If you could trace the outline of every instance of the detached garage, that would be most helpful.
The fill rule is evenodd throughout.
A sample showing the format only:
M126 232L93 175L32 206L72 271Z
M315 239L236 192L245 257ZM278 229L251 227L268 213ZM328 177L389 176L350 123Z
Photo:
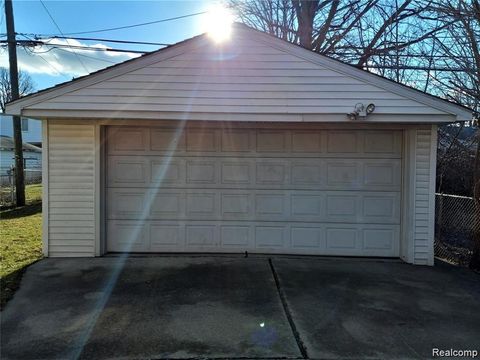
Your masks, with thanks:
M301 48L240 25L235 25L230 42L219 45L203 35L18 100L8 105L7 113L43 119L44 223L43 243L45 256L98 256L112 252L162 253L166 252L251 253L401 257L405 262L433 265L434 203L437 124L472 119L469 110Z

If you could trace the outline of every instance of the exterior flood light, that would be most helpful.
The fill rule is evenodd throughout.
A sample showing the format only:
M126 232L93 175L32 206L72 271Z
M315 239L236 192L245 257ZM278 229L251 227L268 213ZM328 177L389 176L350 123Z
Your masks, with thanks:
M354 108L354 112L353 110L352 112L347 114L347 115L350 120L355 120L359 118L365 119L369 114L373 113L375 109L375 104L371 103L366 106L365 105L361 103L357 103Z

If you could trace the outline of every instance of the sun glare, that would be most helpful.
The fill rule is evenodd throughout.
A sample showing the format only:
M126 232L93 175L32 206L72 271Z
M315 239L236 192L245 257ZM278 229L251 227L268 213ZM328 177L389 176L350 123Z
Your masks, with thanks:
M233 16L229 9L219 5L211 8L206 14L205 19L204 27L209 36L216 42L221 43L229 39L232 31Z

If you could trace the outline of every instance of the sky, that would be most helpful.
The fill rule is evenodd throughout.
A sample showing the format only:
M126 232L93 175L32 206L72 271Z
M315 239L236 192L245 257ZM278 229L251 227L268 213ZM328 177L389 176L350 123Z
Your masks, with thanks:
M56 22L62 33L69 37L83 37L153 42L172 44L205 32L205 20L208 15L199 15L167 22L126 29L75 35L68 35L69 33L89 31L129 25L186 15L205 11L218 4L219 0L182 1L178 0L134 1L43 1L54 21L48 15L40 0L27 1L13 0L16 33L50 35L60 35ZM90 72L136 57L139 54L96 51L76 50L77 56L69 48L55 49L46 46L26 49L20 47L17 49L19 69L27 72L32 78L37 91L72 79ZM121 44L110 43L102 41L73 40L51 39L50 44L90 46L95 47L108 47L132 50L142 50L153 51L161 46ZM5 39L6 28L3 1L2 2L0 20L2 40ZM0 51L0 66L8 67L8 54L4 46ZM18 41L27 39L17 35ZM32 39L34 35L26 35Z

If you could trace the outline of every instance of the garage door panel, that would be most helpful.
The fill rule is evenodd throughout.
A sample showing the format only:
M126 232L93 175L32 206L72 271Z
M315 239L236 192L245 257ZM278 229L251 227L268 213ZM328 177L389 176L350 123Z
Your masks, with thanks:
M252 231L251 226L247 225L220 225L220 243L221 247L228 249L236 248L241 249L251 248Z
M109 156L108 175L108 187L145 187L180 188L216 188L267 189L304 189L327 190L364 190L399 191L401 184L401 160L397 159L388 160L382 159L274 159L205 157L201 159L194 157L173 157L166 159L160 156Z
M289 173L288 169L289 163L288 161L274 160L262 160L256 162L255 183L257 185L269 185L286 186L289 182Z
M184 217L185 209L184 194L181 192L158 192L154 193L150 192L149 199L151 203L151 207L149 211L150 217L155 219ZM147 202L144 206L136 211L144 211L145 205L149 206Z
M195 192L191 193L186 193L186 217L189 219L213 219L218 218L218 210L219 212L218 200L219 194L215 192Z
M329 131L327 134L327 153L331 154L334 153L346 154L359 152L358 146L360 142L358 140L360 133L353 131Z
M293 223L271 222L205 221L199 221L194 224L187 221L151 221L139 222L124 220L111 220L108 230L113 232L108 245L108 251L119 252L127 251L174 252L215 252L248 251L254 253L277 253L308 254L366 256L398 256L399 225L381 225L345 224L341 225L329 223Z
M185 160L181 159L170 159L166 160L158 159L146 159L150 162L151 175L150 179L146 179L150 186L155 185L173 184L176 186L185 186L185 181L186 177L185 172Z
M401 181L400 168L401 164L399 160L397 161L367 161L363 163L363 182L364 186L368 186L373 187L373 186L388 187L392 187L399 188Z
M208 159L204 160L186 160L186 184L191 185L199 184L212 185L216 186L218 182L217 169L217 164L216 159Z
M289 141L290 133L285 131L277 130L258 130L256 133L256 146L255 151L259 153L266 153L264 152L272 153L276 153L283 152L281 153L289 152L290 148L290 143Z
M116 153L121 153L132 154L132 152L137 152L144 153L150 149L149 138L150 131L148 128L128 127L108 127L107 138L108 142L107 146L109 154Z
M168 251L168 249L185 249L185 239L184 230L181 226L177 225L165 225L152 223L149 227L150 233L150 251L159 252Z
M249 192L228 191L220 193L221 201L221 215L222 219L234 218L241 219L248 219L252 217L254 203L253 199L256 195Z
M301 224L299 225L292 225L290 228L290 247L298 251L324 251L325 247L325 238L324 231L321 227L315 226L306 226Z
M292 160L290 165L291 179L291 185L296 187L303 188L325 186L326 180L325 162L321 160L316 159L314 160Z
M107 241L107 251L124 252L145 252L149 250L149 244L150 240L149 227L146 223L142 222L128 221L109 221L108 224L107 229L110 239L115 239L112 241Z
M221 180L221 184L226 185L237 185L242 186L249 185L253 184L253 173L254 175L253 161L238 160L236 161L222 161L220 167L221 165L221 172L220 176Z
M186 152L196 152L194 153L202 152L209 153L213 152L217 152L219 147L219 142L216 135L220 133L214 129L208 129L202 128L200 129L188 129L186 132Z
M325 222L391 224L399 224L400 206L400 194L396 192L365 192L358 194L352 191L311 191L289 190L280 191L264 190L254 190L250 191L231 189L214 190L201 189L191 190L167 189L163 190L140 188L110 188L107 194L107 214L109 219L196 220L210 219L215 220L231 220L235 219L249 221L261 220L268 221L302 221Z
M319 132L305 131L292 131L291 137L292 145L292 153L307 153L316 154L324 152L323 146L325 142L323 139L323 134Z
M402 142L401 133L397 132L387 131L364 131L364 153L369 154L382 154L394 156L398 156L401 152L402 146Z
M151 129L150 134L150 150L155 152L159 152L186 151L186 137L184 132L180 129Z
M221 152L224 153L251 152L255 141L254 134L251 130L247 129L227 130L222 132L220 136L221 146Z
M130 157L117 157L109 158L107 170L108 178L108 185L112 186L113 185L124 186L128 184L131 186L141 186L139 185L149 186L150 182L150 164L149 159L138 156L134 156Z

